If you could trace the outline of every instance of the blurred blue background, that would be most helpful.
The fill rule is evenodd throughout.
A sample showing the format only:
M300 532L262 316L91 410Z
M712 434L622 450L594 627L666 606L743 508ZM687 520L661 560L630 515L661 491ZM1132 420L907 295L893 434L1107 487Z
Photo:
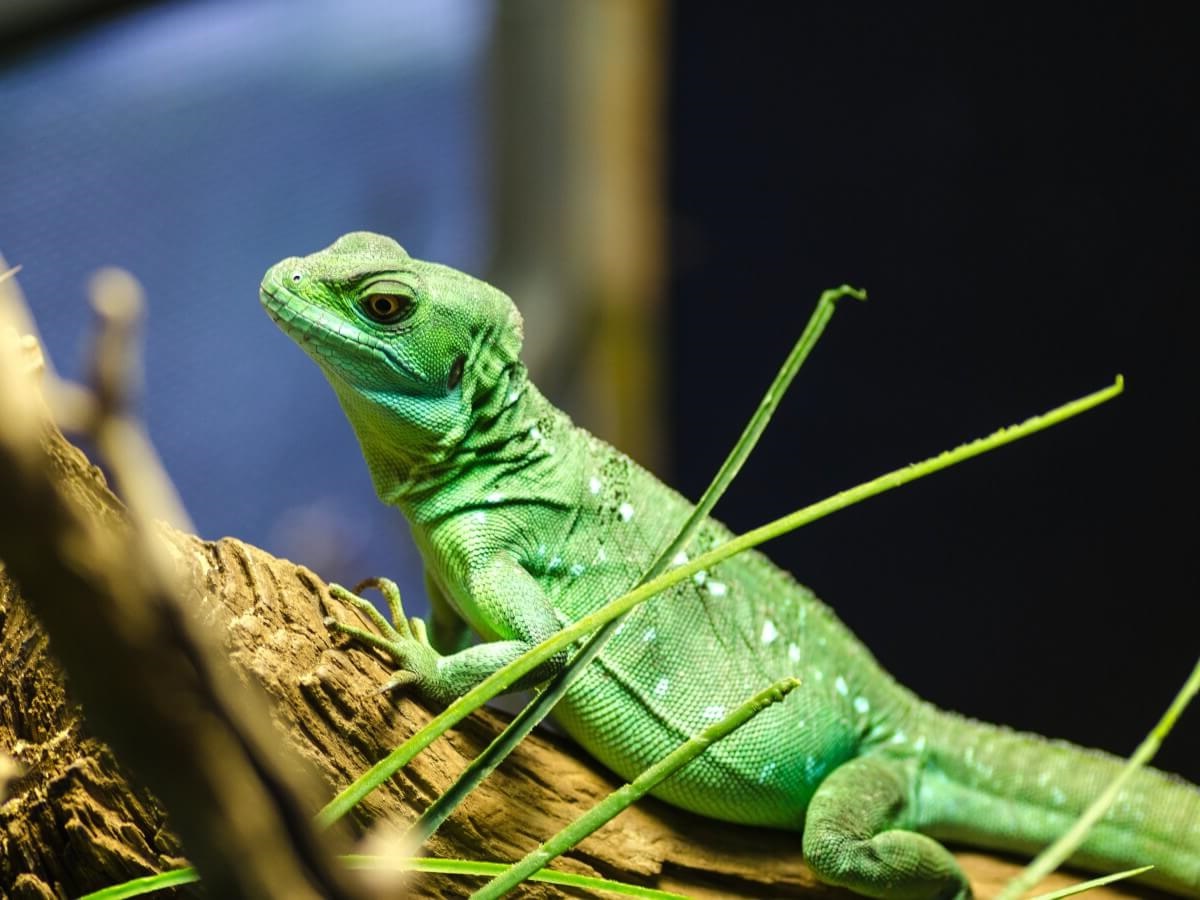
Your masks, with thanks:
M137 274L147 294L144 412L151 434L202 537L233 535L311 566L326 577L353 580L374 572L398 577L420 605L420 569L398 513L377 503L354 438L320 372L260 311L256 287L265 269L279 258L315 251L347 230L368 229L396 236L415 254L478 272L486 261L487 204L482 75L491 7L473 0L306 2L255 0L248 2L176 2L141 8L35 49L0 73L3 253L23 267L20 278L53 359L63 373L78 376L92 323L84 286L97 267L118 264Z

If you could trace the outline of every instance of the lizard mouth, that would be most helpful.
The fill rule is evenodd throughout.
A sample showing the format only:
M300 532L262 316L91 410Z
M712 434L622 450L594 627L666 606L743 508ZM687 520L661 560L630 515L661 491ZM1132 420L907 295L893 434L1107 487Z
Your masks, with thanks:
M336 371L344 378L353 370L345 364L348 359L358 358L376 362L382 358L414 384L422 388L428 387L427 381L396 356L391 347L374 336L362 331L342 317L286 290L268 279L260 286L260 301L268 314L278 327L321 365Z

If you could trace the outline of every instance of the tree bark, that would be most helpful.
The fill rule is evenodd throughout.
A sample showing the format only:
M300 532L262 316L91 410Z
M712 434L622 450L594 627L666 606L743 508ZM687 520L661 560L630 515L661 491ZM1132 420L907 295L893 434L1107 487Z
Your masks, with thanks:
M15 585L0 566L0 747L24 772L9 781L0 813L0 891L16 899L71 896L183 864L185 854L157 800L128 777L111 751L89 732L85 711L75 705L46 638ZM376 691L390 673L382 659L332 636L322 622L331 604L325 584L307 569L230 538L211 542L162 526L162 534L188 576L189 604L203 625L217 634L238 679L250 690L266 692L278 739L312 768L331 793L344 786L430 718L430 712L406 696L383 696ZM798 834L731 826L686 814L654 801L642 801L555 863L554 867L659 887L701 897L850 897L816 883L801 861ZM616 779L565 739L542 732L531 736L443 827L425 849L433 856L515 860L619 785ZM385 847L383 822L401 829L438 795L504 724L501 714L484 710L426 750L384 788L369 796L350 817L354 833L377 832L374 850ZM96 517L119 514L121 506L83 455L54 430L45 443L68 490L88 500ZM959 856L984 898L1015 871L1016 864L968 852ZM466 897L478 879L414 874L404 890L414 896ZM521 896L554 897L576 895L555 886L528 885ZM1095 892L1094 897L1150 896L1137 887L1130 892ZM350 613L341 606L331 612L346 620ZM1055 887L1075 879L1055 877Z

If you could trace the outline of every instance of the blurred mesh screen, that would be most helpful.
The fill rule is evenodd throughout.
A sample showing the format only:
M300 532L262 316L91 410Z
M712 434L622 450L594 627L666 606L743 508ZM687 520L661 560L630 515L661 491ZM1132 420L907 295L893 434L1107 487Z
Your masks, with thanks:
M472 0L253 2L177 2L143 9L26 53L0 70L0 252L23 267L20 280L58 369L76 376L92 320L85 299L86 278L98 267L115 263L134 272L147 291L145 419L199 531L209 539L230 533L313 566L327 578L347 579L388 573L419 597L420 569L397 513L377 503L351 431L317 369L259 310L256 287L265 269L281 257L313 252L349 229L390 233L415 254L479 272L486 257L484 67L490 21L487 5Z

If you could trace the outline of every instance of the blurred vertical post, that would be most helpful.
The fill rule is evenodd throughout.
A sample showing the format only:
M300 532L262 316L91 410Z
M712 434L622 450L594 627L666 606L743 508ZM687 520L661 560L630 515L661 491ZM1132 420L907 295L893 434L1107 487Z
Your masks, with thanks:
M536 382L586 426L655 471L661 470L660 314L665 255L662 203L663 83L666 50L665 0L515 0L497 5L493 50L491 109L494 146L494 218L492 279L515 298L529 324L526 356Z

